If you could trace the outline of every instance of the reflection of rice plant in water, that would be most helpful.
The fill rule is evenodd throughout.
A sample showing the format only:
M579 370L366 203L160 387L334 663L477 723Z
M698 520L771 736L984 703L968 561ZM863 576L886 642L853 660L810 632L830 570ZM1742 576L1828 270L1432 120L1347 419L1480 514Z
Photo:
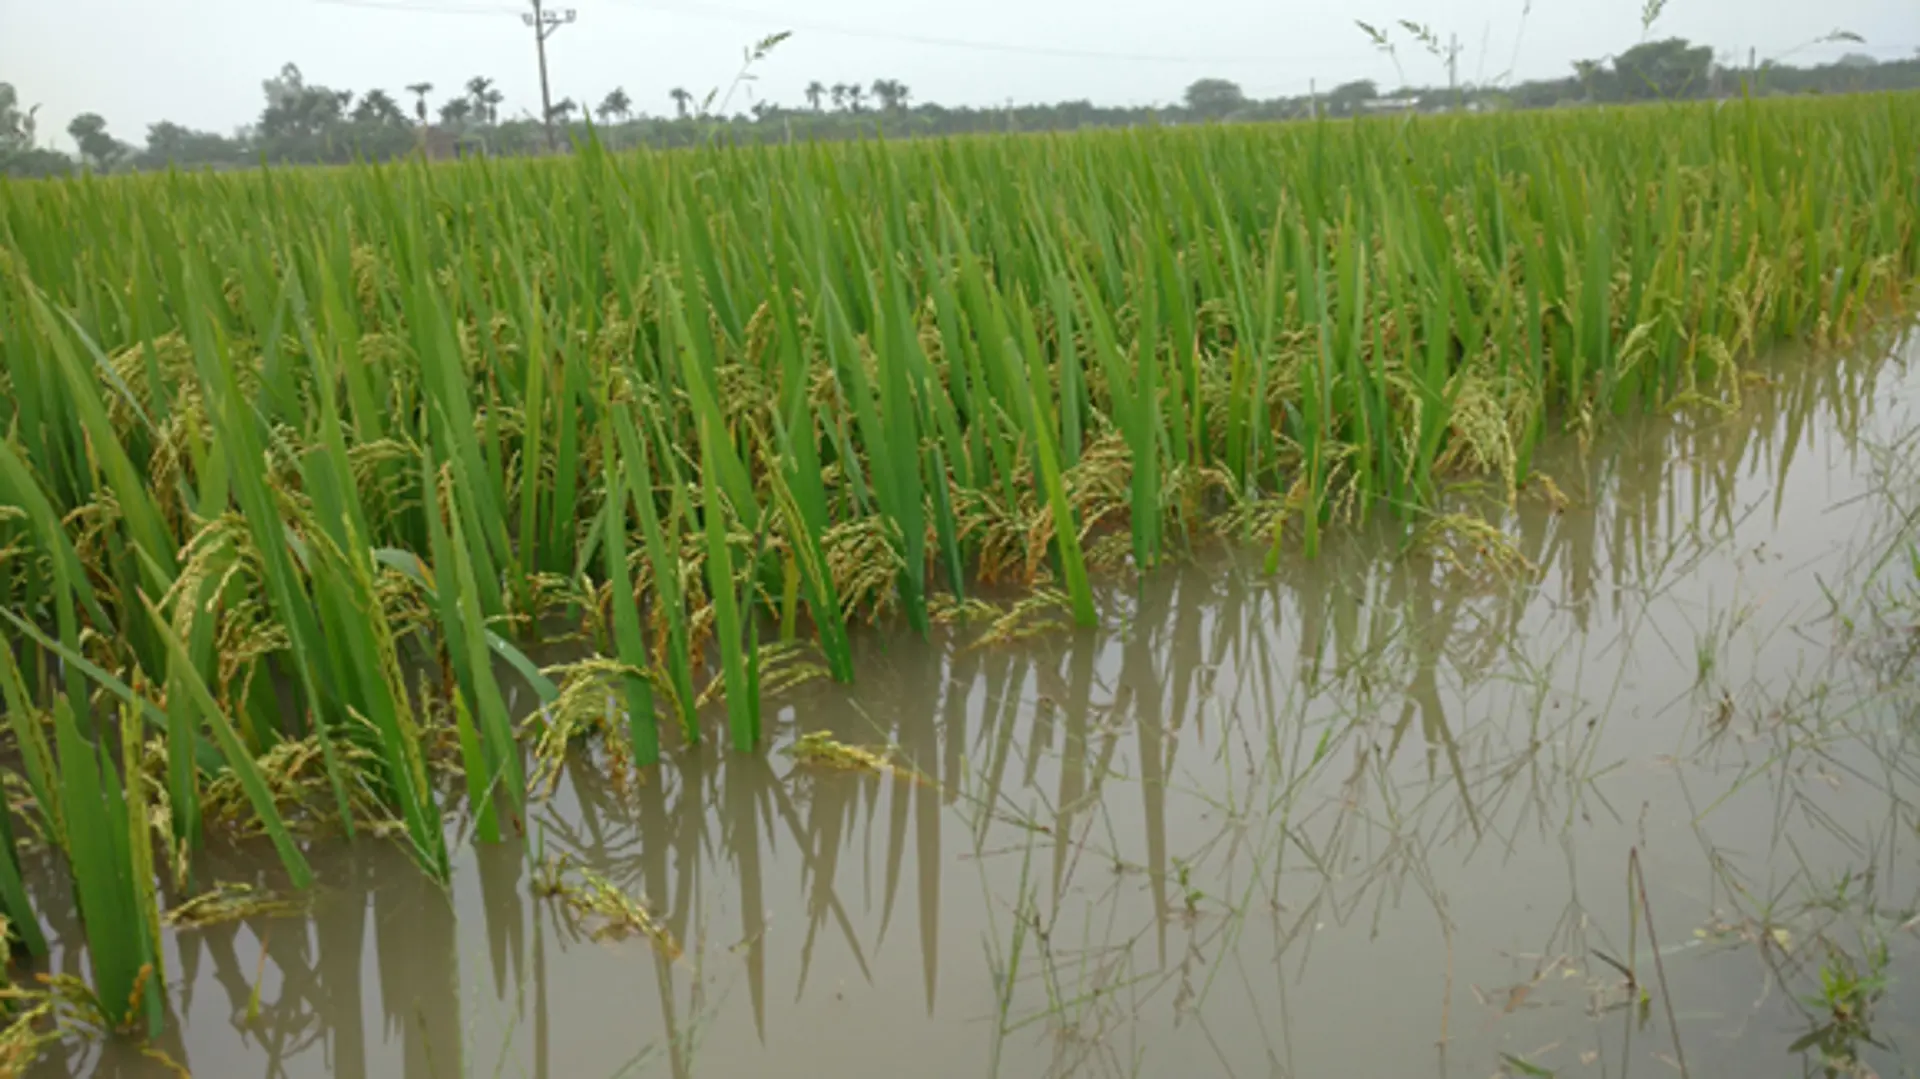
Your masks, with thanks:
M1920 272L1919 99L1885 97L1571 114L612 157L0 186L0 602L9 616L0 668L16 769L46 838L66 857L90 936L93 991L112 1020L161 1020L153 835L189 874L207 826L253 828L276 844L295 888L311 877L298 838L322 827L401 835L429 874L448 876L447 791L459 785L480 841L517 829L571 733L599 732L642 768L659 758L661 713L684 740L701 737L701 701L722 701L732 744L760 743L761 687L809 639L835 678L853 677L847 623L896 611L917 631L968 605L979 578L1021 586L1083 624L1094 620L1090 568L1151 565L1198 532L1242 530L1313 553L1326 526L1384 513L1423 522L1448 477L1487 476L1515 494L1543 431L1631 410L1739 395L1741 360L1780 338L1844 339ZM0 898L18 945L45 950L15 858L0 858ZM607 658L541 672L525 646L559 626ZM1435 544L1501 555L1510 549L1450 516ZM531 784L521 748L547 738Z

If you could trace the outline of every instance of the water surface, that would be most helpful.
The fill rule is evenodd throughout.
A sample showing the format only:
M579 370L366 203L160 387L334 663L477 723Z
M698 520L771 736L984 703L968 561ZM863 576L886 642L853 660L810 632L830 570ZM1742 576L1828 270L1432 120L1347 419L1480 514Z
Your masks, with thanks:
M1103 627L979 649L951 631L926 642L889 630L861 636L855 687L809 684L780 699L776 743L815 729L897 754L893 775L843 773L709 748L679 751L636 787L582 757L530 822L531 840L461 853L450 893L422 878L397 847L368 842L313 853L320 889L310 919L262 918L169 935L174 1021L162 1047L196 1075L225 1076L1161 1076L1669 1075L1821 1074L1821 1052L1795 1044L1825 1021L1810 995L1831 955L1888 943L1892 983L1858 1052L1881 1075L1910 1074L1920 1063L1901 1051L1919 1022L1913 703L1897 642L1871 614L1870 572L1918 486L1903 466L1920 382L1913 345L1884 342L1846 357L1784 357L1734 410L1612 422L1598 439L1555 438L1536 463L1566 500L1536 482L1494 515L1526 563L1500 571L1461 536L1445 551L1382 525L1334 541L1317 561L1213 549L1143 580L1106 582ZM649 938L599 939L567 905L537 894L531 862L566 855L641 899L684 951L676 958ZM44 1061L43 1074L167 1074L134 1047L73 1044ZM1637 851L1651 913L1630 940L1629 860ZM219 873L281 887L279 873L236 855ZM1643 1008L1609 959L1637 970L1649 992Z

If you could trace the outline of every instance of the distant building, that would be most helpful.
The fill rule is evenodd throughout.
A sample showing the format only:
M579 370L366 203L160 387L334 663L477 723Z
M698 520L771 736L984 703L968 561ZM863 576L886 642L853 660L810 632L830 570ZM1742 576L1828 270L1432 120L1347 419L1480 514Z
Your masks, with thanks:
M1359 103L1363 111L1374 113L1394 113L1414 111L1420 108L1423 99L1417 95L1400 96L1368 99Z
M442 161L489 156L485 139L481 136L463 133L438 125L426 128L421 137L421 149L427 160Z

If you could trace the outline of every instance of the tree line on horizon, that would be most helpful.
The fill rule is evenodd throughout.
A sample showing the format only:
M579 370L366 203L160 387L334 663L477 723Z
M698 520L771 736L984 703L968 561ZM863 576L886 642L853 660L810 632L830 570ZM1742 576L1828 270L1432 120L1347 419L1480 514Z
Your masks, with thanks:
M1255 100L1224 78L1198 79L1173 106L1101 106L1085 100L986 108L914 102L912 88L897 80L808 84L795 107L760 100L736 113L676 86L668 95L671 113L651 116L618 86L589 109L570 98L555 102L546 120L532 113L502 114L505 97L491 77L477 76L437 100L432 82L411 83L400 98L382 88L358 92L313 83L291 62L262 84L263 106L254 122L226 135L166 121L150 124L142 146L115 137L98 113L81 114L66 127L75 153L56 149L37 129L35 109L24 105L15 87L0 81L0 175L47 176L77 171L112 172L167 168L237 168L266 163L321 164L390 159L421 151L435 157L471 153L514 156L547 153L549 124L562 144L592 134L614 149L686 147L708 139L749 142L858 138L883 130L890 138L1225 121L1252 122L1419 111L1531 109L1755 95L1864 92L1920 89L1920 57L1884 62L1856 52L1824 65L1797 67L1772 62L1741 69L1718 64L1710 47L1670 38L1646 42L1611 57L1574 62L1570 76L1500 86L1404 87L1384 94L1373 80L1353 80L1317 94Z

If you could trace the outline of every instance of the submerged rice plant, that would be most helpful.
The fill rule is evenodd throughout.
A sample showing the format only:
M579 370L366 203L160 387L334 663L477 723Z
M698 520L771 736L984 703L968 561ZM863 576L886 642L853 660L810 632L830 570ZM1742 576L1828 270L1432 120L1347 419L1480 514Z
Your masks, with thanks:
M812 641L833 678L854 677L848 626L885 617L921 633L979 584L1015 585L1093 621L1092 579L1117 563L1144 570L1209 532L1315 550L1329 529L1383 513L1418 521L1450 477L1486 477L1517 491L1544 434L1701 400L1738 403L1743 361L1784 338L1837 342L1906 300L1920 269L1920 97L1898 95L1515 115L614 155L586 146L573 158L0 184L0 672L11 752L36 828L64 855L91 941L95 996L114 1022L160 1022L154 835L186 878L206 830L243 816L276 844L296 887L308 879L300 839L326 827L402 835L427 873L448 875L450 814L487 842L519 826L530 786L524 750L595 730L642 768L721 721L733 747L760 747L763 641ZM0 863L0 907L16 945L44 950L9 829ZM604 658L543 673L536 644L570 634Z

